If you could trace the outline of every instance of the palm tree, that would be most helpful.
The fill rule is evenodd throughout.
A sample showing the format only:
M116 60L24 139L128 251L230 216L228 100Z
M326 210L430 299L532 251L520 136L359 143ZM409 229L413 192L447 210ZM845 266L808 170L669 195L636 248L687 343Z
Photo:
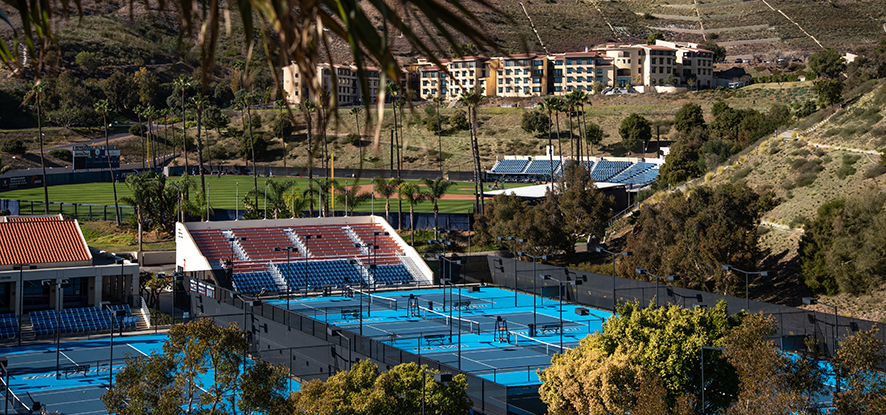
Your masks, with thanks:
M203 146L201 134L201 124L203 111L209 103L208 98L200 93L190 98L191 103L195 108L197 119L197 142L198 160L201 188L201 192L204 196L206 192L205 180L203 168Z
M435 239L437 239L439 226L438 221L438 212L439 214L438 201L446 194L447 190L456 183L445 179L441 176L434 180L423 177L422 181L428 189L426 198L434 203L434 207L433 209L434 213Z
M583 105L586 98L585 92L581 90L574 90L566 96L570 104L570 135L572 139L572 117L578 117L578 109L581 108L583 113ZM578 122L579 136L575 143L576 151L576 156L578 161L581 161L582 152L581 148L582 138L581 117L576 121Z
M144 109L143 105L138 104L133 110L136 115L137 115L138 119L138 124L141 125L142 121L142 116ZM145 142L143 139L140 139L143 149L142 154L143 158L142 163L142 168L145 169L146 167L146 162L147 158L146 151L147 150Z
M136 209L137 222L138 226L138 249L140 253L143 249L143 229L151 204L151 198L152 174L137 174L128 176L124 182L130 190L131 196L120 197L119 201Z
M350 114L355 116L355 123L357 131L358 140L358 144L360 149L360 166L362 166L363 161L364 157L364 153L362 140L362 136L360 132L360 116L363 111L363 107L355 107L350 110Z
M427 195L421 191L420 187L413 183L407 182L403 182L399 185L398 192L398 199L405 199L409 205L410 217L411 243L414 247L415 235L415 223L414 206L420 203L427 199Z
M110 149L108 133L107 113L109 112L109 102L105 99L95 102L94 107L95 111L101 114L103 118L103 126L106 144L105 149L109 170L111 175L111 179L113 191L113 195L115 202L115 211L116 225L121 226L120 209L117 200L116 183L114 171L110 156Z
M248 133L247 137L249 141L253 168L254 188L254 200L255 206L258 206L257 179L257 172L254 148L254 138L252 128L250 107L251 107L252 94L246 93L236 102L236 106L240 109L241 115L241 121L244 125L244 134L246 133L248 127ZM244 108L245 110L245 119L244 116Z
M291 180L282 181L274 180L269 180L266 182L267 192L267 203L266 208L274 219L278 219L282 217L290 216L289 207L287 203L287 196L292 196L286 193L294 187L295 183Z
M185 104L185 90L193 85L193 80L191 77L181 76L179 78L175 79L173 83L175 88L181 90L181 114L182 118L183 140L182 138L185 166L185 171L189 172L188 156L187 149L187 135L185 125L186 127Z
M389 222L390 214L390 198L397 193L401 180L397 178L385 179L383 177L377 176L373 180L374 191L381 197L385 199L385 220Z
M293 185L284 195L285 202L287 203L287 208L291 214L291 218L303 217L303 211L307 209L310 197L305 197L305 195L300 192L297 186Z
M285 137L286 135L284 130L283 117L283 113L285 108L286 102L283 100L275 100L275 106L280 110L278 118L278 122L280 123L281 131L281 140L283 143L283 147L284 151L283 156L283 164L284 170L286 167L286 157L288 154L286 147L286 142Z
M361 192L360 186L356 184L349 187L343 185L339 185L337 181L333 181L336 203L345 207L346 211L349 215L353 215L356 206L371 199L372 195L368 192Z
M543 107L546 109L549 121L548 126L548 146L550 153L550 177L553 177L554 172L553 159L552 133L552 123L550 122L552 114L557 108L557 97L545 97L543 100Z
M484 200L484 191L482 182L482 178L477 131L477 108L483 97L479 92L476 91L464 92L458 100L459 103L466 106L469 110L471 144L472 154L474 165L475 195L476 205L481 213L483 212Z
M573 91L566 95L563 101L568 120L570 140L570 155L574 160L576 156L576 152L575 141L573 131L572 122L574 114L574 110L576 105L576 97L573 93L578 91Z
M562 158L562 144L560 128L559 117L560 112L563 111L564 106L564 102L562 97L554 97L553 103L553 107L556 119L557 134L558 144L558 154L561 159L561 165L563 161ZM552 173L550 179L552 183L554 179L553 172Z
M30 93L35 99L37 113L38 129L38 137L40 149L40 154L44 195L44 213L48 215L49 213L49 209L48 190L44 154L44 139L42 131L42 118L40 97L45 93L46 88L46 84L39 80L32 85ZM17 53L17 49L13 53Z
M440 169L440 173L441 177L444 173L443 166L442 146L441 133L440 107L444 100L442 97L434 97L432 100L435 105L436 109L437 124L436 129L437 136L438 140L438 161Z
M316 109L316 104L311 100L307 100L301 106L302 110L305 114L306 124L307 124L308 144L307 155L308 153L308 173L309 179L308 186L308 193L313 195L313 159L312 120L312 114ZM312 218L314 214L313 199L311 196L309 203L309 211Z

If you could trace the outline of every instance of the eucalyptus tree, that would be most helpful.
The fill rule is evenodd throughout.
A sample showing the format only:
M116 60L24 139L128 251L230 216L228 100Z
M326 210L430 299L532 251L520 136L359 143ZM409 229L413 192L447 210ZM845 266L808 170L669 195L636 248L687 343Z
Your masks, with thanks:
M116 184L115 175L112 163L111 164L110 152L111 148L109 144L107 116L110 106L108 100L104 99L96 102L95 101L94 108L96 112L102 115L103 119L103 127L106 145L105 147L106 157L108 161L108 167L110 172L115 208L115 221L117 226L121 225L120 211L117 199Z

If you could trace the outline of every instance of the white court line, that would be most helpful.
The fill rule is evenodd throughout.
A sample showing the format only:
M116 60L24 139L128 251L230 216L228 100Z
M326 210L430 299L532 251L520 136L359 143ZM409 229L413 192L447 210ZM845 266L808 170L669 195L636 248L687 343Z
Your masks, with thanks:
M68 356L63 352L59 350L60 355L63 356L72 363L72 364L77 365L77 362L76 362Z

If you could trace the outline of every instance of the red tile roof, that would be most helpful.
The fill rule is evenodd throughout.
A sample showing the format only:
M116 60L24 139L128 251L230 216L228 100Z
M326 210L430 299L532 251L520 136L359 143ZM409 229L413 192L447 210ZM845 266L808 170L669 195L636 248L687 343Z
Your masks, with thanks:
M54 215L50 215L28 216L6 216L5 219L6 222L11 222L34 221L62 221L63 217L59 214Z
M37 220L35 221L19 221L0 223L0 265L33 264L84 261L91 260L91 255L83 239L76 221L64 220Z

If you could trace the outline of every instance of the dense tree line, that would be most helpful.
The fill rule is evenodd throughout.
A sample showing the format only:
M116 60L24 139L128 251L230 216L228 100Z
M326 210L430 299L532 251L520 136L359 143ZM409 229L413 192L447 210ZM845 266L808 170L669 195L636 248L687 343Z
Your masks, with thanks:
M730 316L724 301L713 307L688 310L677 306L641 308L638 303L626 303L619 307L617 315L606 322L602 331L584 338L579 347L554 357L551 367L542 371L540 377L544 383L539 391L551 414L600 414L627 413L642 415L709 413L746 414L816 413L814 395L823 391L823 374L813 356L792 358L778 351L775 345L765 339L775 332L775 320L758 315L743 314ZM701 365L702 352L705 360L703 376ZM702 387L705 398L702 406Z
M715 118L709 126L704 121L702 109L698 104L686 103L676 114L674 125L677 132L670 152L666 157L666 163L662 166L657 186L677 184L699 176L766 136L775 132L777 128L789 122L792 118L792 113L787 106L780 104L773 104L766 114L752 109L734 109L722 101L714 104L711 111Z
M799 246L801 273L807 286L819 293L833 294L840 292L858 294L880 286L886 276L886 247L883 243L883 235L886 235L886 196L878 188L868 188L856 195L826 203L819 208L816 218L806 223L805 232Z
M742 279L740 284L737 276L721 270L722 264L730 264L743 269L754 269L757 262L758 222L762 215L777 205L772 193L759 194L744 184L723 184L715 187L701 186L687 193L677 191L666 196L661 202L654 204L644 204L637 215L636 224L627 241L627 248L634 253L631 262L631 267L642 267L657 275L679 275L679 284L684 287L725 294L734 293L737 287L744 287Z
M476 216L475 223L477 236L482 243L491 243L497 236L513 236L528 239L527 250L536 254L565 253L570 254L575 252L575 244L580 237L598 238L602 236L607 220L613 213L614 201L596 188L588 170L571 159L563 169L565 175L547 193L544 199L532 204L513 195L500 195L495 197L485 212Z

